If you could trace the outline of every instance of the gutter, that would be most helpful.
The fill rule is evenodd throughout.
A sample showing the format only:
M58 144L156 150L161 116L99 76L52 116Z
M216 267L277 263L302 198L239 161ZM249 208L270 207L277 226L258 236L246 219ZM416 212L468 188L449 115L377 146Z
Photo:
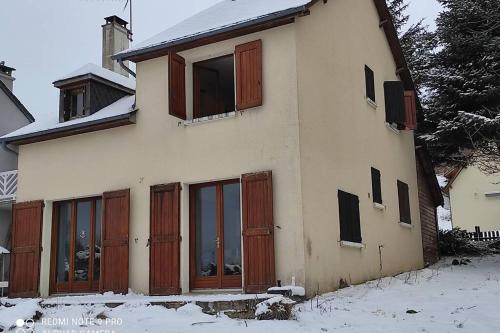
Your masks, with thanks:
M136 78L136 73L134 72L127 66L123 63L123 59L117 59L118 62L123 69L135 78ZM135 108L135 103L134 106Z
M72 135L63 135L68 132L81 130L78 134L88 133L92 131L92 127L109 124L116 122L124 121L128 121L131 123L135 123L135 118L137 109L133 109L131 112L121 115L95 120L93 121L75 124L64 127L57 128L21 135L0 139L0 141L4 147L10 144L16 144L16 142L30 140L52 135L62 134L61 138L62 137ZM45 141L44 139L39 141Z
M19 155L19 153L17 149L11 147L6 143L8 142L2 141L1 142L2 146L5 151L9 151L15 153L13 154Z
M113 55L111 58L120 62L129 58L149 53L170 48L191 42L225 33L231 31L249 27L260 24L269 22L278 19L294 16L297 14L307 12L309 5L303 5L301 6L274 13L241 23L229 26L190 36L182 37L176 40L147 47Z

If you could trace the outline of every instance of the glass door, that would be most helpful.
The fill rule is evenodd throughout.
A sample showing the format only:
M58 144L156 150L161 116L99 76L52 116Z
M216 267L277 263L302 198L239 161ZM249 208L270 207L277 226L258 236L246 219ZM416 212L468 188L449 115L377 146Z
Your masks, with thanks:
M191 186L190 214L191 224L190 232L191 246L191 289L241 288L242 265L241 246L241 221L240 198L240 185L239 180L227 181L195 185Z
M100 267L101 225L101 198L96 198L59 202L54 204L53 249L52 253L51 286L51 293L74 293L97 292L99 288Z

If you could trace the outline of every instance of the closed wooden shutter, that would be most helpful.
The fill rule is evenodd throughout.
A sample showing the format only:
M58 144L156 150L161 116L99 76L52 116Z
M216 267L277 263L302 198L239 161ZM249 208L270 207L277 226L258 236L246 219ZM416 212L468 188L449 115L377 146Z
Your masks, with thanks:
M404 128L405 124L405 112L404 87L402 82L398 81L388 81L384 83L385 106L386 110L386 122L390 124L397 124L399 128Z
M413 91L405 91L404 93L405 107L405 123L406 129L410 130L414 130L417 129L417 124L416 103L416 99L415 92Z
M180 233L180 199L181 185L177 183L172 184L155 186L151 188L150 245L150 295L167 295L180 294L180 242L181 238Z
M262 105L262 41L260 40L237 46L235 50L236 72L236 84L237 110L242 110Z
M185 68L185 59L175 53L170 53L169 56L169 111L170 115L171 115L184 120L186 119L186 113Z
M406 223L411 224L411 216L409 196L409 188L407 184L398 180L397 184L398 188L399 209L400 211L400 221Z
M12 235L9 292L9 297L38 297L39 293L40 260L43 211L44 205L42 201L34 201L36 202L18 203L13 205Z
M339 190L338 193L339 213L340 227L340 235L342 241L347 241L357 243L362 243L360 223L359 202L359 198L352 194Z
M262 173L242 175L243 229L244 261L244 288L247 293L253 293L264 292L270 287L275 285L275 264L274 241L273 200L272 171Z
M102 201L103 208L102 211L102 235L101 268L101 292L111 291L117 293L128 293L129 263L129 225L130 203L130 189L124 190L104 193Z
M376 203L382 204L383 203L382 199L381 182L381 176L380 171L374 168L371 168L372 184L372 190L373 202Z
M374 72L369 67L365 65L365 71L366 91L366 97L373 101L374 103L376 100L375 91Z

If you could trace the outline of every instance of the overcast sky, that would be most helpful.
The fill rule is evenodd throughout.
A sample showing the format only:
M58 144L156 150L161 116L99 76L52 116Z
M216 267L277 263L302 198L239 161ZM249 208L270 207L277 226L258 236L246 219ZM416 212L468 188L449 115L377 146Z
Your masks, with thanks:
M0 25L1 38L0 45L0 61L5 60L6 64L17 69L14 74L17 79L14 84L14 92L33 115L39 117L48 112L58 112L58 90L52 86L52 82L85 64L91 62L100 65L102 41L101 26L104 22L103 17L117 15L128 21L128 11L122 11L126 0L1 0L0 7L1 14ZM134 41L139 42L155 34L197 12L214 4L220 0L134 0L134 15L133 19ZM434 0L412 0L410 11L413 22L425 17L429 25L434 26L433 21L440 10L439 4Z

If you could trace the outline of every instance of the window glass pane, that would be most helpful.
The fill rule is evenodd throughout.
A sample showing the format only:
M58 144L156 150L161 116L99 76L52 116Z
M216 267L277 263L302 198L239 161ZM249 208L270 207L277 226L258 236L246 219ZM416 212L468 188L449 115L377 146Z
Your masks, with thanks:
M240 202L240 183L235 184L228 184L223 186L223 206L224 240L224 275L241 275L241 225Z
M95 238L95 243L94 266L94 280L99 280L100 276L100 268L101 246L101 230L102 200L97 198L96 203L96 215Z
M77 115L79 116L83 115L84 103L84 95L83 93L79 93L77 96Z
M78 95L72 93L71 96L71 117L76 117L77 115L77 113Z
M58 236L57 250L56 279L59 283L69 281L70 251L70 246L71 212L71 203L60 203L59 206Z
M217 235L216 212L216 187L214 186L200 188L196 193L196 271L198 276L204 277L217 275Z
M77 214L75 242L75 252L74 263L75 267L74 272L74 281L88 281L88 276L90 253L90 243L91 231L90 227L91 215L91 210L92 206L90 201L81 201L77 203Z

